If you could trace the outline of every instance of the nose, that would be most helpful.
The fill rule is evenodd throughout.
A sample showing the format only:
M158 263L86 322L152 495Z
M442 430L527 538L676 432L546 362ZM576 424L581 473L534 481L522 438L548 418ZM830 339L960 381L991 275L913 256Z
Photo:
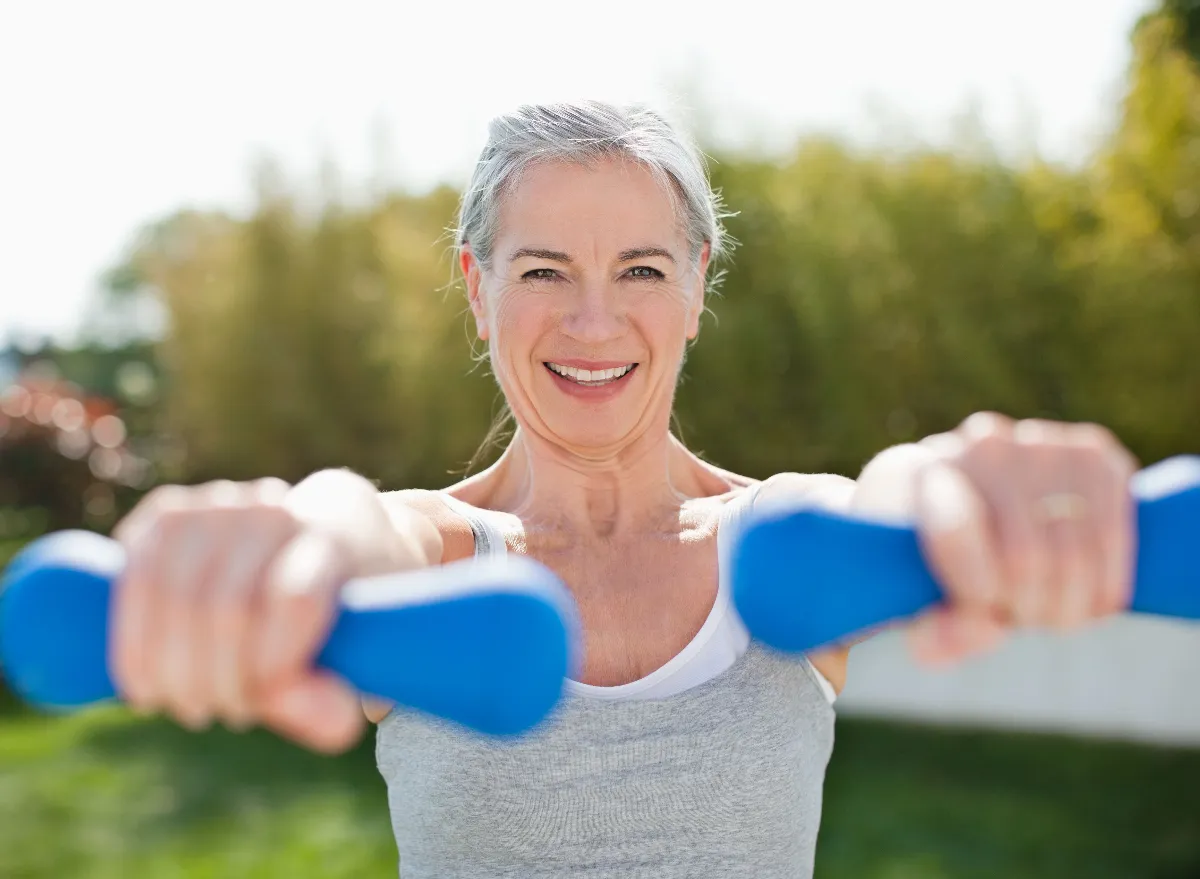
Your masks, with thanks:
M620 337L625 328L625 314L618 292L609 285L601 283L590 283L577 286L563 324L563 331L571 338L583 344L598 345Z

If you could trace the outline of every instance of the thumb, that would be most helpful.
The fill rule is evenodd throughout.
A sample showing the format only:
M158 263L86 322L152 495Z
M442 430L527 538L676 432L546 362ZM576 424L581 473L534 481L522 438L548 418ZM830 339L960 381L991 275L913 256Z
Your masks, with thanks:
M358 695L333 673L319 670L308 672L294 680L274 688L259 704L259 716L264 724L280 734L310 749L331 754L344 752L358 742L363 733L366 722Z

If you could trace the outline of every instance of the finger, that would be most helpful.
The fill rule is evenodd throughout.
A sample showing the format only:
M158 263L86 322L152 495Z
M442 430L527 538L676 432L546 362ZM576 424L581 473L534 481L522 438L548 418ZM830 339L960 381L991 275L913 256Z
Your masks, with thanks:
M251 483L251 490L256 501L261 504L268 505L277 505L282 503L291 489L290 484L283 480L275 477L264 477Z
M112 609L109 617L108 660L115 687L122 699L135 711L146 713L155 710L152 698L155 688L148 640L157 624L159 598L157 590L161 580L159 572L160 552L163 540L162 517L168 511L185 507L189 490L181 486L159 486L149 493L135 509L114 528L113 536L126 549L127 561L112 593Z
M937 462L922 469L917 476L916 499L917 530L922 552L933 574L953 604L990 612L1000 598L1001 584L998 574L998 559L990 514L982 497L961 471L950 463Z
M1014 624L1022 626L1036 626L1042 623L1049 607L1053 605L1055 590L1050 543L1042 521L1030 511L1035 508L1035 502L1019 495L1006 502L998 524L1004 567L1009 588L1007 603L1008 617Z
M209 620L213 586L225 556L225 548L236 541L238 533L231 515L243 503L247 493L243 485L227 480L217 480L193 489L193 502L198 505L176 528L176 549L169 551L163 559L164 583L169 595L164 607L161 641L160 689L167 708L185 727L198 730L207 727L212 721L215 701L211 669L213 652L221 652L210 636Z
M940 607L923 614L909 630L909 644L915 658L921 664L933 667L942 666L993 650L1001 644L1009 632L1009 628L990 614Z
M272 561L265 576L262 600L263 630L255 645L252 665L257 686L265 687L310 665L329 633L336 611L336 595L347 576L347 565L340 547L333 537L314 531L303 531L291 540Z
M144 714L158 708L153 699L156 689L150 640L159 620L160 553L165 542L160 522L152 527L126 532L128 560L112 594L112 610L110 614L109 663L116 689L123 700L136 711Z
M164 542L159 569L163 578L158 589L160 596L160 623L148 637L149 655L155 666L155 702L168 710L183 725L197 730L211 721L211 710L203 677L207 651L202 609L207 603L203 594L217 548L227 539L223 533L224 523L210 514L191 513L184 519L169 521L166 529L169 539Z
M322 670L304 674L284 687L278 687L262 700L259 707L263 722L277 732L307 747L327 753L340 753L353 746L362 736L366 722L358 696L334 674Z
M1041 624L1063 631L1068 631L1080 627L1090 618L1100 582L1099 547L1094 537L1090 512L1077 519L1061 519L1046 523L1046 541L1049 547L1049 583L1042 606Z
M126 547L131 547L147 530L155 525L163 512L187 507L192 489L178 485L164 485L151 490L135 508L113 528L112 537Z
M214 575L209 617L207 622L209 640L215 647L210 656L213 704L216 715L233 729L245 729L255 720L253 685L249 665L252 657L251 640L263 613L257 584L264 580L268 567L280 548L294 533L294 523L281 511L277 514L259 508L243 516L236 526L242 530L243 539L234 542Z
M1067 572L1060 570L1055 555L1057 548L1048 526L1043 499L1049 493L1048 486L1065 485L1056 441L1061 426L1051 422L1029 419L1016 423L1013 434L1014 441L1021 450L1022 467L1010 476L1010 491L1005 501L999 529L1012 590L1010 608L1012 621L1019 626L1036 627L1047 625L1063 605L1062 576Z
M1107 489L1096 492L1096 523L1100 538L1102 565L1102 587L1094 612L1101 616L1121 612L1127 609L1132 601L1136 558L1137 516L1136 504L1131 491L1131 481L1137 467L1135 459L1121 448L1116 453L1108 456L1105 461L1109 477L1101 482Z

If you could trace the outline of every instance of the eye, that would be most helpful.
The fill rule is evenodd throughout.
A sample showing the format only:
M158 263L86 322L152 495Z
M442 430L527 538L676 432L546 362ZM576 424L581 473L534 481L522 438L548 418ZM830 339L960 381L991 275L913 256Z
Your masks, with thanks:
M643 280L659 280L665 278L665 274L661 271L655 268L648 266L637 266L629 270L628 275L633 278Z
M557 278L557 272L549 268L538 268L525 272L522 276L523 279L536 281L553 280Z

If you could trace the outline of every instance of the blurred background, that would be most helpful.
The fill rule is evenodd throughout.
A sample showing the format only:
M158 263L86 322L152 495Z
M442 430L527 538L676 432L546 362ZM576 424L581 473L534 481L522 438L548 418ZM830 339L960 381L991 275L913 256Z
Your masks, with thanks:
M1192 0L1060 0L1054 3L871 2L609 3L593 7L531 2L432 4L143 3L4 5L0 23L0 563L37 534L77 526L105 532L154 484L275 475L294 481L319 468L346 465L390 488L444 486L466 471L500 403L494 383L476 362L448 247L458 197L491 115L519 102L571 97L652 100L700 136L740 245L687 366L677 405L683 438L716 464L760 477L786 469L854 474L880 448L949 428L976 410L1105 423L1146 463L1200 450L1200 15ZM938 675L912 667L897 642L886 637L855 651L828 782L817 877L1200 877L1200 637L1183 624L1124 618L1067 639L1019 638L999 653ZM191 733L111 707L63 718L34 714L6 695L0 705L0 877L353 877L395 875L395 852L369 742L337 760L308 755L265 734Z

